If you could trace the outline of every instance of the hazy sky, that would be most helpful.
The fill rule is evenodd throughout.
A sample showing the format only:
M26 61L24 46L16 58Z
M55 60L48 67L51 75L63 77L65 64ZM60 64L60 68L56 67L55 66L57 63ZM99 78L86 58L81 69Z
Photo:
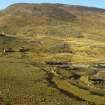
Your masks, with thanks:
M105 8L105 0L0 0L0 9L4 8L10 5L10 4L17 3L21 3L19 2L26 3L61 3L66 4L79 5L89 6L94 7Z

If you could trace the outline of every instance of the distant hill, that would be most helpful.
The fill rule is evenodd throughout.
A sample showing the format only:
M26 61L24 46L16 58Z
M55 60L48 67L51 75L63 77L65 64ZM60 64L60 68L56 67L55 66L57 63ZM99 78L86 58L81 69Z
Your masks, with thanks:
M60 36L71 35L73 34L75 36L74 34L81 33L86 33L87 35L86 34L87 38L91 34L101 34L101 35L105 34L104 30L105 22L105 10L103 9L101 9L90 7L77 6L60 4L34 4L22 3L18 3L10 6L0 12L0 30L8 33L11 34L31 36L40 35L56 35Z
M76 16L71 13L67 11L60 7L62 7L62 6L47 4L15 4L13 5L12 5L7 8L0 13L0 22L2 23L1 26L2 27L5 29L8 29L9 27L13 27L13 28L14 29L14 27L16 27L19 29L19 28L29 26L27 25L32 25L36 26L41 25L51 25L60 24L64 22L68 22L76 19ZM12 30L14 31L16 30L14 30ZM10 33L10 30L9 31Z

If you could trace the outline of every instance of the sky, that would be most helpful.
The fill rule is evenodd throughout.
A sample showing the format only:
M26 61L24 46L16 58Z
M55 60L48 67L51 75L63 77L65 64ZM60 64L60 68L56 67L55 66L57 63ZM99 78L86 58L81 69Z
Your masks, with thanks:
M12 4L17 3L59 3L66 4L75 5L79 5L93 7L104 8L105 10L105 0L0 0L0 9L3 9Z

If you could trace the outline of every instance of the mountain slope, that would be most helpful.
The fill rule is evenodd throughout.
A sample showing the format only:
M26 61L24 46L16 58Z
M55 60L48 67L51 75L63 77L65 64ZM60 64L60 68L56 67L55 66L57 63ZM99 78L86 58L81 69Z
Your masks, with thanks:
M1 23L1 27L4 27L4 29L7 29L10 31L8 32L13 31L8 29L9 27L14 27L14 26L20 29L20 28L25 27L31 25L29 26L35 25L33 26L46 25L61 24L61 23L70 21L75 19L75 16L72 14L59 7L55 5L44 5L38 4L40 5L34 4L36 5L32 4L16 4L14 5L13 5L9 7L3 11L2 12L0 16L1 16L0 18L2 25Z
M16 34L21 35L25 34L26 35L32 35L32 33L35 37L35 34L44 34L53 35L59 33L57 34L61 35L71 34L72 29L73 30L77 32L96 33L104 34L105 32L101 31L104 29L105 21L104 22L105 16L105 10L101 9L93 8L78 6L74 6L59 4L32 4L18 3L20 4L16 4L12 5L0 12L0 29L1 31L5 31L11 34ZM97 29L97 31L95 30L94 32L94 29ZM100 21L99 19L100 17Z
M0 12L0 31L8 34L0 33L0 104L3 105L36 105L95 105L104 104L105 96L105 34L105 10L103 9L94 8L78 6L73 6L61 4L37 4L17 3L19 4L14 4L1 11ZM98 80L98 83L93 82Z
M19 4L14 4L8 7L0 12L0 31L3 31L14 36L14 35L20 38L24 38L37 41L41 44L41 53L45 51L47 53L51 52L55 53L54 52L58 54L56 56L50 55L52 56L49 55L48 59L52 59L52 58L56 59L56 57L60 59L66 60L67 59L72 59L72 61L81 62L85 62L96 61L102 59L104 59L105 53L104 55L105 47L105 42L104 44L105 36L105 32L104 28L105 24L105 10L103 9L93 8L91 7L73 6L61 4L37 4L17 3ZM63 55L65 56L63 58L61 54L61 53L67 53ZM66 49L65 46L65 45L69 46ZM69 53L70 57L67 58L67 57ZM64 49L61 50L61 48L65 48Z

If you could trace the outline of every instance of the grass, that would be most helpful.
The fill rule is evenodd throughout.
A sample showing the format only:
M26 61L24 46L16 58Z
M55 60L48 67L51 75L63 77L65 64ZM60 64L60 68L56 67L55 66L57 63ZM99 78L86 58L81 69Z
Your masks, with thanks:
M63 39L58 37L57 39L47 36L48 37L42 37L32 41L30 40L20 38L16 37L6 36L0 39L2 41L6 43L4 44L1 43L0 47L2 52L2 48L8 48L8 47L13 49L17 51L16 52L8 53L6 55L1 53L0 60L0 91L2 92L1 97L3 97L4 101L6 102L7 98L11 103L12 104L16 103L20 104L25 103L31 103L40 105L49 104L54 105L55 103L64 104L72 104L76 105L81 104L86 105L91 104L87 101L93 102L97 104L103 103L103 96L96 95L94 96L87 90L80 89L78 86L70 85L70 89L67 81L61 81L55 80L55 83L58 84L58 87L67 91L70 95L71 93L75 96L80 98L81 96L84 101L76 99L75 97L66 95L57 88L52 86L49 86L49 82L46 80L47 74L47 73L37 66L40 65L42 68L50 70L49 69L46 64L43 68L42 64L45 64L45 61L66 61L70 62L79 63L90 64L97 61L101 59L101 57L97 56L91 56L87 54L84 57L84 54L80 55L79 52L82 51L82 52L91 51L91 46L98 45L104 45L104 43L103 42L99 42L92 44L88 42L88 46L85 39L83 37L83 42L80 41L80 39L75 38L77 41L73 41L74 38L68 38ZM71 71L67 71L63 70L60 72L63 76L68 78L71 73ZM61 52L61 47L64 48L62 51L66 50L65 49L64 47L64 43L66 43L72 52L69 53L68 51L66 52ZM23 46L30 49L29 51L24 53L18 52L21 47L22 46ZM42 42L43 40L43 45L42 45L38 42ZM32 98L27 99L28 96ZM88 72L85 69L84 72ZM96 97L97 101L94 101ZM64 99L64 102L60 101ZM83 94L80 93L83 91ZM87 41L91 41L93 40L89 40ZM26 99L23 98L26 97ZM84 48L86 47L87 49ZM99 48L102 49L104 48Z
M65 62L71 62L75 64L89 64L91 65L98 62L105 60L105 32L104 28L105 22L104 23L105 17L104 10L97 10L93 12L92 8L83 9L85 7L76 7L60 5L56 5L40 4L41 5L26 4L18 5L20 4L11 6L4 10L0 12L0 31L4 31L4 32L8 33L7 36L0 36L0 93L0 97L2 97L4 101L0 100L5 105L12 104L10 105L17 104L24 104L29 105L27 104L44 105L91 105L95 103L96 105L105 103L105 97L99 94L104 93L104 89L94 89L96 88L91 89L83 84L82 82L78 80L81 83L74 85L67 81L69 80L63 80L54 76L53 81L58 86L54 87L53 84L49 85L49 81L46 79L49 74L43 70L49 71L54 69L56 72L60 74L67 79L73 73L80 73L81 76L86 74L90 76L89 73L91 74L94 70L92 68L88 68L89 70L83 68L79 68L75 70L52 68L45 64L46 61ZM10 52L3 54L3 48L11 48L16 52ZM25 52L18 51L23 47L29 49L29 51ZM104 78L104 73L99 73L99 76ZM37 12L37 17L33 12L33 10ZM68 15L74 17L69 18L68 19Z
M65 104L65 103L69 105L69 103L73 104L78 105L79 101L74 98L66 96L62 93L58 91L58 89L51 87L48 86L49 83L46 80L47 75L46 72L45 72L36 66L32 66L28 60L26 59L17 59L13 57L9 57L9 55L5 56L7 57L1 57L0 62L0 91L2 92L1 97L3 98L4 102L7 102L8 99L10 103L11 101L11 104L28 104L26 103L42 105L44 104L49 105L49 104L53 105L57 103L60 104ZM81 102L81 104L84 104L86 102ZM61 101L62 99L63 101L63 102ZM60 94L60 98L59 96Z
M90 93L89 92L89 91L82 89L69 83L68 81L64 80L60 80L56 78L53 79L53 80L58 87L59 88L63 90L69 92L67 93L72 93L73 94L81 99L86 100L90 102L91 102L101 105L99 104L104 104L105 102L105 97L103 96L104 97L100 96L94 95Z

